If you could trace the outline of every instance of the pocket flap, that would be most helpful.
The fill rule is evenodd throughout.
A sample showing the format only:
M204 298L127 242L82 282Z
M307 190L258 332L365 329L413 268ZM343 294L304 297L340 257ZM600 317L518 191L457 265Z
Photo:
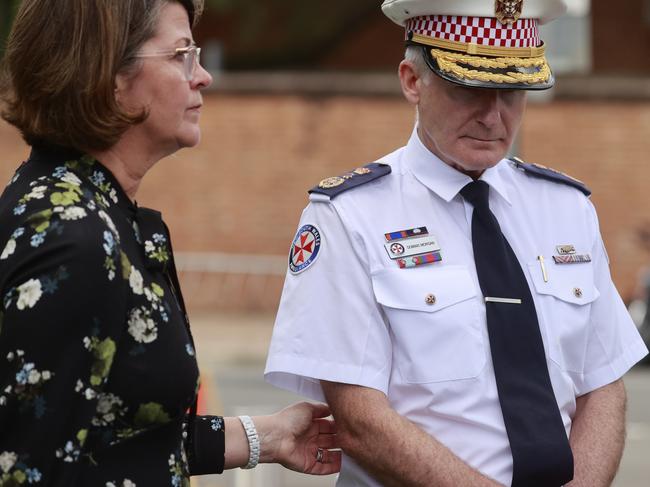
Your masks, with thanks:
M536 291L540 294L551 295L566 302L572 303L578 305L583 305L588 304L596 300L600 294L593 281L593 268L591 263L568 264L564 265L552 264L546 264L548 281L544 282L543 275L539 261L527 263Z
M476 296L476 288L473 280L466 266L454 265L432 265L409 269L384 269L371 276L375 295L379 303L385 306L393 308L414 310L426 312L434 312Z

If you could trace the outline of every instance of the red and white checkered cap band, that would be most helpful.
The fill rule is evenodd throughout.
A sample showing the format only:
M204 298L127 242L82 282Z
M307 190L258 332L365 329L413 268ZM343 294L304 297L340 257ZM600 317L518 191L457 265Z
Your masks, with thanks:
M539 34L537 19L520 19L511 25L501 23L497 18L456 16L433 15L410 18L406 24L406 35L410 32L428 37L462 43L488 46L512 48L527 48L540 46L541 42Z

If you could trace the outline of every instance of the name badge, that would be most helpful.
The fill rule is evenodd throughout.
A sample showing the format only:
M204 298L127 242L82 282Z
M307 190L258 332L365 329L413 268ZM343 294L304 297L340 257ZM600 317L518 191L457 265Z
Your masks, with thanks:
M435 237L431 236L423 236L421 237L415 237L394 242L389 242L385 243L386 250L390 258L394 260L416 255L439 251L440 247Z

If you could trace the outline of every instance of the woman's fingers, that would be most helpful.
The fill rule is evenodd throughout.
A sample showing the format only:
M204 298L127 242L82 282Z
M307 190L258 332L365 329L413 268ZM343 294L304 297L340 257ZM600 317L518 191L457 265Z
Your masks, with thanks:
M318 424L318 432L322 434L329 434L336 433L337 429L336 424L333 419L324 418L320 418L313 421Z
M339 447L338 442L338 437L334 434L322 434L318 436L316 443L318 447L322 449L330 449Z
M309 473L315 475L329 475L340 471L341 463L341 450L335 450L319 449L321 453L314 455L321 461L315 461Z
M317 403L308 403L312 408L312 417L316 419L317 418L325 418L331 414L330 410L327 404Z

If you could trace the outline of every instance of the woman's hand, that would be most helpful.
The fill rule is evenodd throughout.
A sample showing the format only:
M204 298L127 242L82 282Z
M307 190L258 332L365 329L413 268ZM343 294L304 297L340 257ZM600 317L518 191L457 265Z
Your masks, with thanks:
M326 417L330 415L329 407L324 404L314 404L303 402L288 407L272 415L253 418L260 436L261 448L260 462L269 463L279 463L292 470L313 475L326 475L339 472L341 464L341 450L333 451L329 449L338 448L335 423Z

